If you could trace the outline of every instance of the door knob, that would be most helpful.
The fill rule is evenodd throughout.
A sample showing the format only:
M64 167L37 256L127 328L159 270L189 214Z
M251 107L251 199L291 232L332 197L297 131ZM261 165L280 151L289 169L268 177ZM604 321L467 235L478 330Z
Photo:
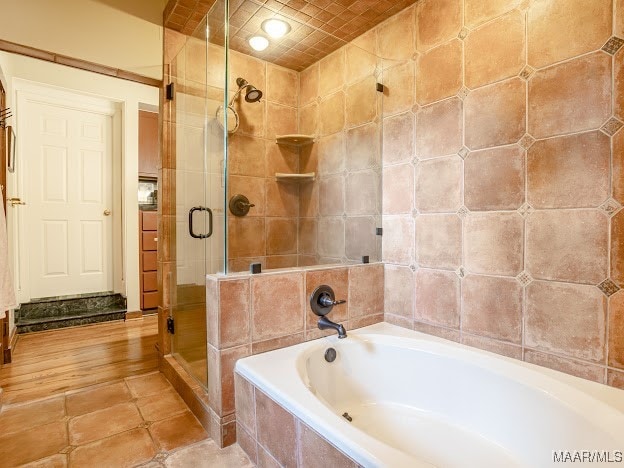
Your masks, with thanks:
M8 197L7 202L11 204L12 207L14 207L17 205L26 205L26 203L20 200L22 199L18 198L9 198Z
M111 212L109 209L105 209L103 213L105 217L106 216L110 216Z

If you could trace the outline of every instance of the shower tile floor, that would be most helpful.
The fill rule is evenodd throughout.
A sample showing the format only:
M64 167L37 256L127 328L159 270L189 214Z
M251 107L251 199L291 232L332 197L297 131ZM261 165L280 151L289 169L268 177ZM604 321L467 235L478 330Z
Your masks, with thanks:
M237 444L220 450L162 374L154 372L149 374L127 378L119 381L68 392L59 395L22 404L5 405L0 413L0 458L2 467L22 466L37 467L126 467L143 466L152 468L161 467L252 467L253 465Z

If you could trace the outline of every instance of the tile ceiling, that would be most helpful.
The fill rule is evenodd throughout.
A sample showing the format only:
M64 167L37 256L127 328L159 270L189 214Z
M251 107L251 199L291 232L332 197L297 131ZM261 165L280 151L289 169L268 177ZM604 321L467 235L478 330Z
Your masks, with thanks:
M336 1L324 0L230 0L230 48L291 69L300 71L324 57L418 0L340 0ZM164 25L191 36L199 26L203 18L208 12L209 39L211 43L224 45L224 0L171 0L165 9ZM292 28L291 32L283 38L277 40L271 39L271 45L265 51L259 52L253 50L248 44L247 39L256 34L262 33L261 23L268 18L280 18L289 22Z

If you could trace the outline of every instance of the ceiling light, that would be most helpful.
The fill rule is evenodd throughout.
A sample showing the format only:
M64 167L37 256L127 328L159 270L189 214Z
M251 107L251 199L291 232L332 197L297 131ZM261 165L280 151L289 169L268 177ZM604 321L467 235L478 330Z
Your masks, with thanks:
M258 51L262 51L266 49L269 45L269 40L266 38L262 36L253 36L248 41L250 45L254 50Z
M268 19L263 22L261 26L264 31L272 38L280 38L284 36L290 32L291 28L290 24L282 20L276 19Z

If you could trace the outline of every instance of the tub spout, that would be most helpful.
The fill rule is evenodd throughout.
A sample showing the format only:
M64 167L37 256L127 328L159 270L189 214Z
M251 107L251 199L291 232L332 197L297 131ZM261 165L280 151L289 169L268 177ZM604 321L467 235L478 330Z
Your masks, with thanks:
M331 329L335 330L338 334L338 338L341 339L348 337L346 331L343 325L335 323L329 319L325 315L319 319L318 324L318 328L321 330Z

